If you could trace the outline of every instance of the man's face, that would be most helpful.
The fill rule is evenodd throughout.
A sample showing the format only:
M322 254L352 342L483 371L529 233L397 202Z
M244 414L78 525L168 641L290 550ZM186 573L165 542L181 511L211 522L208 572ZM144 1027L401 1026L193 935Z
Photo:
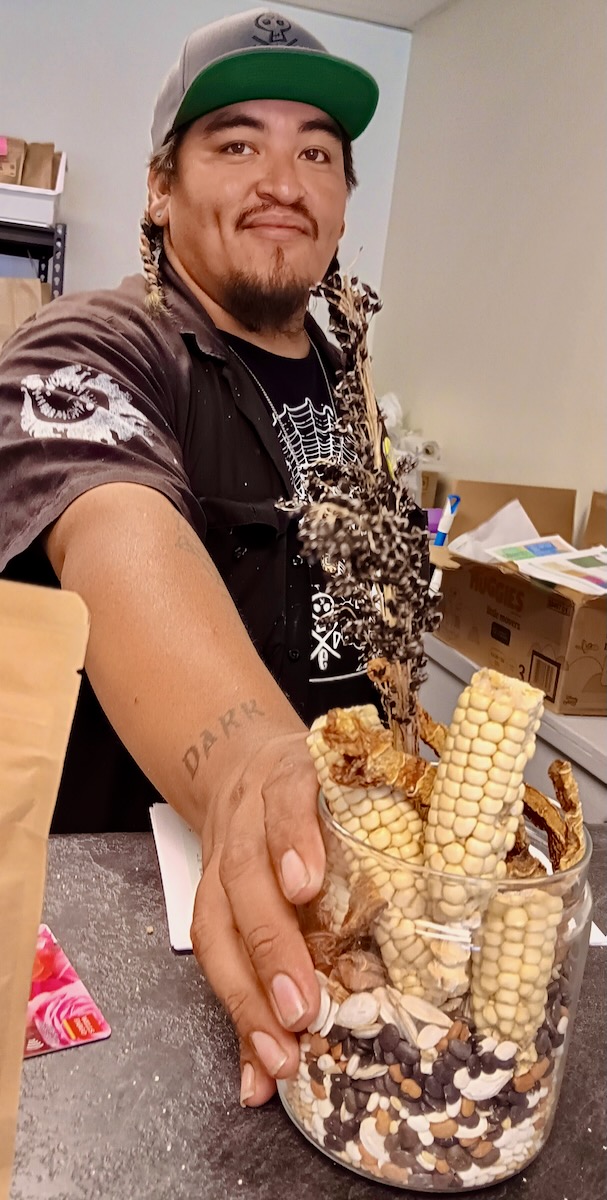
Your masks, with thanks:
M305 104L287 101L261 100L236 104L216 111L196 121L186 133L179 149L176 176L167 185L151 176L151 209L156 209L164 186L165 237L188 276L214 301L251 328L238 310L239 303L255 307L255 297L266 304L266 324L280 326L281 296L285 318L291 309L293 316L306 306L309 289L322 278L342 235L347 191L341 142L336 124L323 111Z

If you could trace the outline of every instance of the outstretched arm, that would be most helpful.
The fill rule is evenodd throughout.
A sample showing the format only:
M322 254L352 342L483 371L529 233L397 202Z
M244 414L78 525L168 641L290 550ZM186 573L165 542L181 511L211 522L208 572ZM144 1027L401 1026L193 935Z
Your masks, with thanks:
M71 503L46 537L47 553L63 587L79 592L91 610L91 629L86 666L93 688L119 736L156 788L202 837L204 873L197 899L192 933L196 954L211 983L235 1021L243 1050L243 1097L253 1104L270 1096L275 1075L290 1075L298 1063L296 1040L286 1029L301 1030L311 1021L318 1007L318 985L290 901L305 902L317 892L323 876L324 852L315 813L317 782L305 743L305 727L258 656L227 591L205 549L188 524L161 493L139 485L116 483L93 488Z

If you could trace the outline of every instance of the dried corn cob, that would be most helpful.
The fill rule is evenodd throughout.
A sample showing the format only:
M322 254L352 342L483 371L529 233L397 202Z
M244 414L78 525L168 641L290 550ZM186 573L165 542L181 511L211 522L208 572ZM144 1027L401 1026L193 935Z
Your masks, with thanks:
M558 937L563 909L563 893L539 890L501 893L492 898L485 916L481 951L473 965L471 1002L473 1017L480 1031L500 1039L510 1037L519 1043L518 1068L523 1071L536 1057L534 1038L544 1016L548 987L558 953ZM563 871L578 862L584 853L584 832L579 792L569 763L557 760L548 768L560 809L533 788L525 787L525 810L530 820L546 833L553 870ZM524 827L518 831L514 849L518 854L512 862L518 877L545 874L545 868L529 853Z
M554 787L556 798L564 814L565 830L565 845L558 864L558 869L566 870L580 861L585 851L585 838L583 824L583 814L579 796L579 789L572 770L571 763L561 760L555 760L549 767L548 772Z
M423 773L426 764L415 758L412 763L392 748L389 736L372 704L343 710L334 710L314 721L308 739L308 744L326 800L332 814L351 835L375 850L389 852L404 861L421 863L423 826L416 808L406 797L406 792Z
M361 844L359 851L352 846L329 847L328 881L329 901L333 907L332 920L336 933L345 915L342 881L351 889L359 877L370 876L387 905L375 922L374 931L390 980L401 989L440 998L435 981L424 973L432 960L432 952L427 940L416 932L415 920L425 913L423 882L404 868L406 863L421 865L423 861L423 829L421 817L405 793L423 774L427 765L421 760L411 760L393 749L390 738L372 705L332 712L315 720L308 738L308 744L329 809L345 830ZM404 865L393 869L365 852L368 847L387 852ZM345 778L355 780L361 786L350 786L341 782ZM379 784L379 780L387 778L393 782Z
M482 669L476 673L461 696L448 732L431 799L425 835L425 862L433 870L464 877L504 878L506 871L505 856L514 845L520 816L523 810L523 770L534 749L535 735L541 717L543 694L538 690L490 669ZM431 885L433 919L440 921L458 920L465 916L468 904L465 885L454 882L448 885L435 880Z
M433 719L418 701L417 706L417 713L420 739L427 745L440 757L442 754L448 731L446 726L433 720Z
M526 785L524 792L524 812L531 824L543 831L546 835L550 860L554 870L559 869L559 865L567 843L567 826L563 814L548 798L531 786Z
M556 939L563 908L562 897L540 889L500 892L491 899L483 921L482 947L473 963L471 997L472 1015L479 1032L503 1040L513 1039L520 1047L518 1062L520 1068L535 1060L534 1039L544 1017L548 986L554 962Z

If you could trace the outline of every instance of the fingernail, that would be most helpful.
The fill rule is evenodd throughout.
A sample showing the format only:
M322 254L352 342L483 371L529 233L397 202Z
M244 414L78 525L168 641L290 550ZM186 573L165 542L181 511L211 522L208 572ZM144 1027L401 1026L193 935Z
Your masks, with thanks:
M244 1107L249 1099L253 1096L255 1089L255 1075L253 1067L250 1063L245 1063L242 1070L240 1094L240 1105Z
M302 859L294 849L288 849L281 859L281 873L284 893L288 899L294 898L310 882L310 876Z
M272 1036L264 1032L258 1031L250 1033L251 1041L258 1056L269 1075L275 1076L287 1060L287 1055L281 1047Z
M273 979L271 986L272 994L282 1022L288 1030L299 1021L307 1008L298 988L292 979L286 974L276 974Z

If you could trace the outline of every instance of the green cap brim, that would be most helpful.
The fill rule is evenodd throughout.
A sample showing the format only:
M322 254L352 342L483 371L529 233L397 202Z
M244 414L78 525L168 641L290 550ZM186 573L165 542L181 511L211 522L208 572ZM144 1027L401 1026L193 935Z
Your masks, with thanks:
M351 140L357 138L371 121L377 105L379 93L377 83L369 73L350 62L313 50L298 50L290 48L242 51L218 60L200 73L191 84L183 99L173 125L175 129L214 110L239 102L260 99L281 99L310 104L322 110L339 122Z

